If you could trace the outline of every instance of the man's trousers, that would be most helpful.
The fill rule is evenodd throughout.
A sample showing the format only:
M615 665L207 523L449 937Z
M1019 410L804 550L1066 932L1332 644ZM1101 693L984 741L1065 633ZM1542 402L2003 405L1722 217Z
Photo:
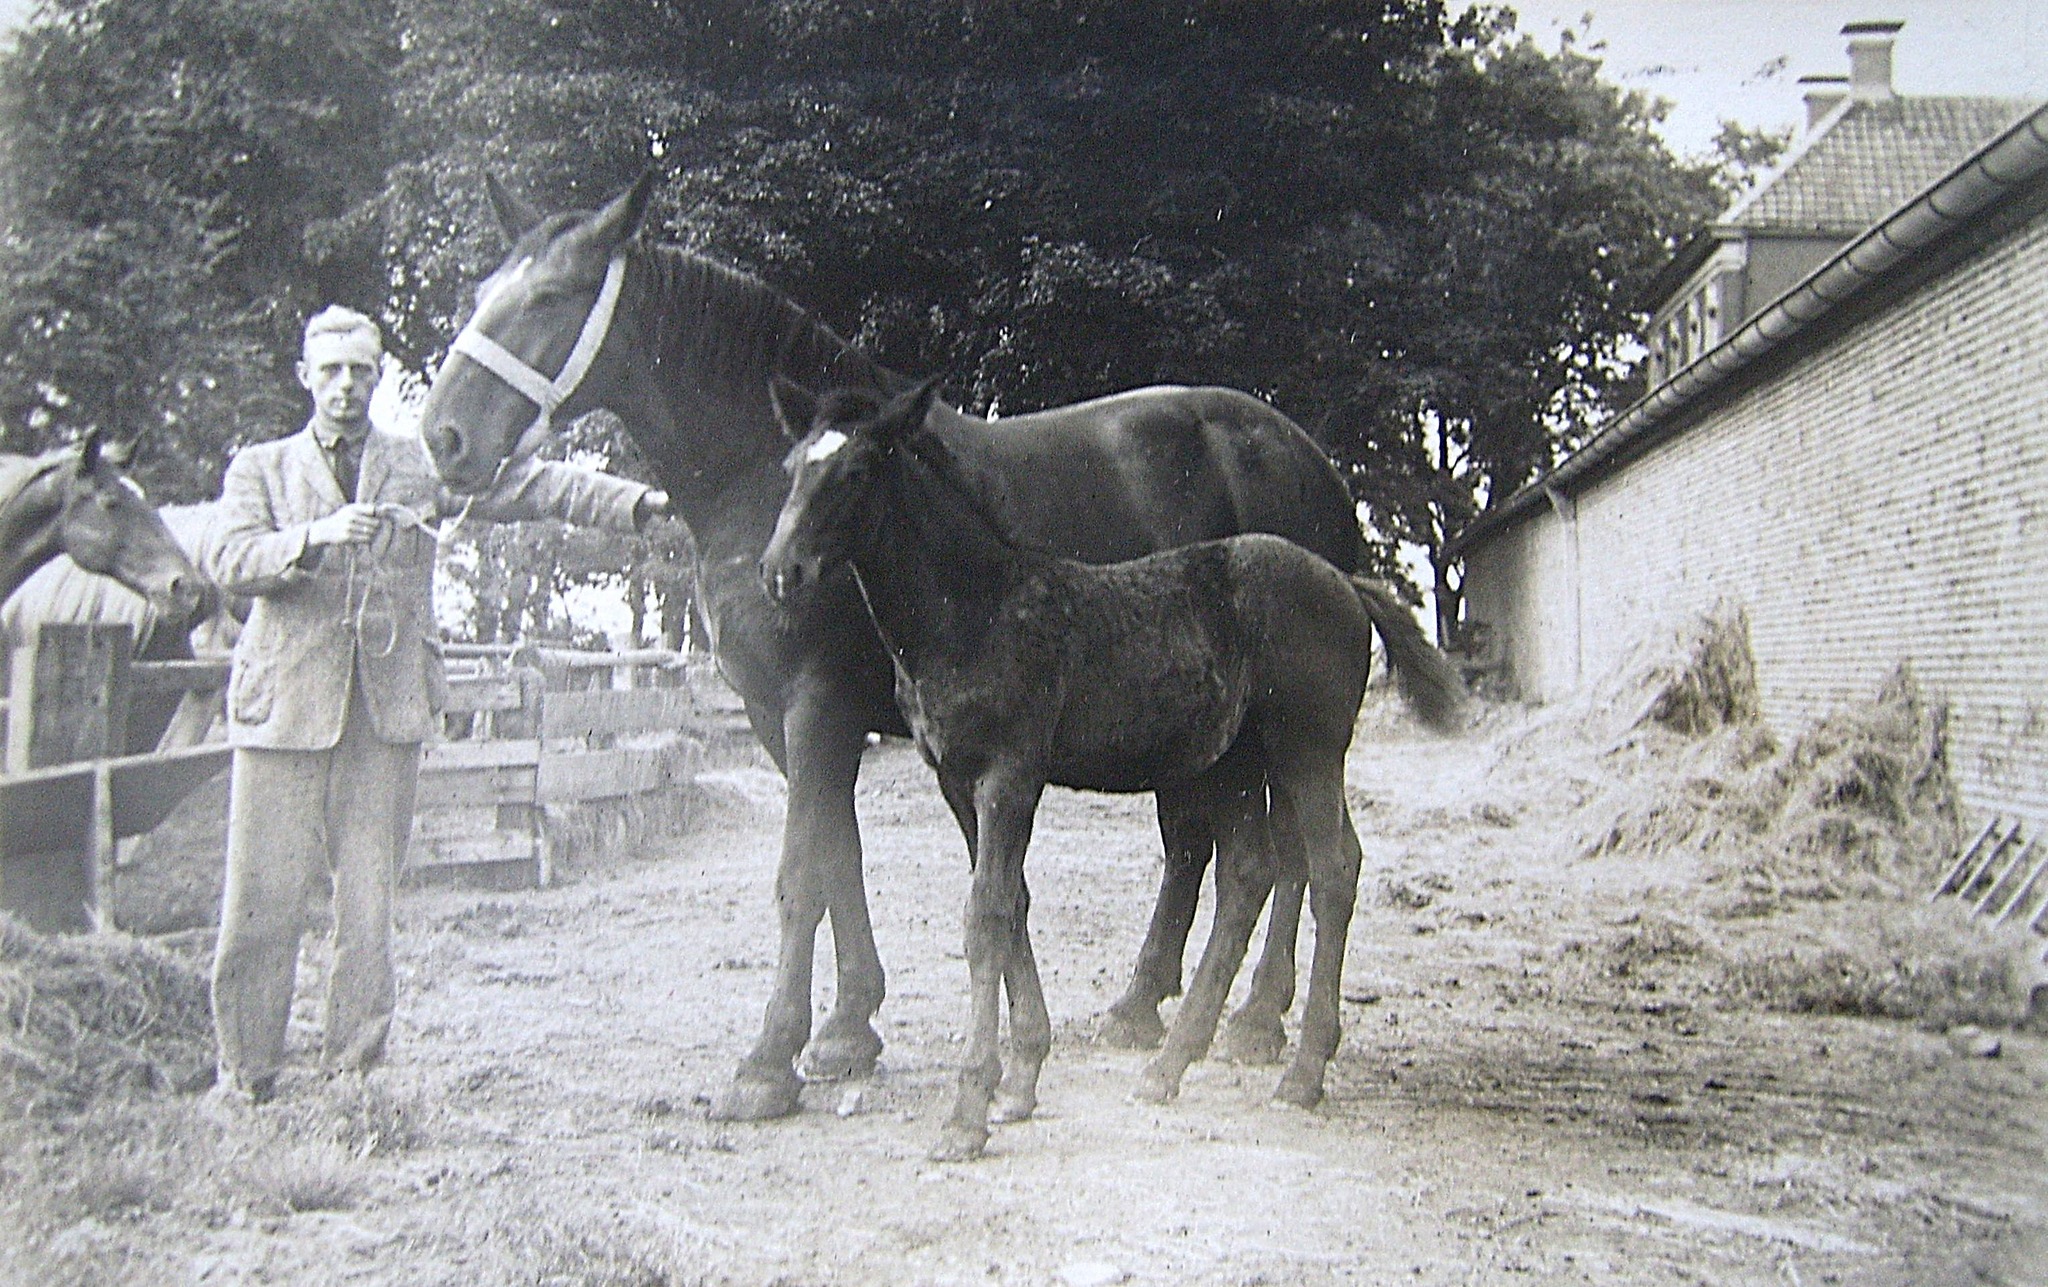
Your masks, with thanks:
M381 742L375 736L358 686L352 686L343 733L331 749L308 751L239 747L233 752L225 888L212 983L221 1081L239 1091L267 1094L282 1064L300 943L309 902L331 877L334 949L322 1021L322 1067L328 1071L363 1071L381 1060L395 1005L391 944L393 891L410 834L421 744Z

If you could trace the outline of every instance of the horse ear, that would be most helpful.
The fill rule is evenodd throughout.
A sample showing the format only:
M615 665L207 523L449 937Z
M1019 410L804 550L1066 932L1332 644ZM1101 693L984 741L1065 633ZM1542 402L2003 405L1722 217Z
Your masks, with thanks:
M877 419L884 437L893 442L904 441L924 425L943 377L935 374L918 382L891 400Z
M779 374L771 375L769 390L774 411L786 436L799 441L808 434L816 415L819 399L811 391Z
M539 224L544 217L539 210L511 193L493 172L485 173L485 184L490 203L506 243L514 243L529 230Z
M623 243L637 232L645 215L659 171L651 167L642 172L634 184L612 201L595 218L588 233L589 239L609 250Z

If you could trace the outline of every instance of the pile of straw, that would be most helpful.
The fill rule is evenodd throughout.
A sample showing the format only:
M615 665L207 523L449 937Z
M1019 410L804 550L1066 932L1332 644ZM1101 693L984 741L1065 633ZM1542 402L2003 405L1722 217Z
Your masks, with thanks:
M1801 898L1904 896L1926 887L1959 840L1958 806L1945 764L1945 710L1924 698L1908 669L1901 667L1871 701L1839 709L1781 749L1750 713L1725 718L1726 706L1692 675L1672 686L1669 706L1685 729L1706 729L1687 745L1669 746L1612 806L1611 822L1584 846L1588 855L1651 854L1686 846L1735 876L1748 895Z
M154 944L124 935L45 936L0 913L0 1093L7 1108L26 1113L77 1111L104 1097L140 1092L187 1091L203 1088L212 1077L214 1046L206 976L197 968Z

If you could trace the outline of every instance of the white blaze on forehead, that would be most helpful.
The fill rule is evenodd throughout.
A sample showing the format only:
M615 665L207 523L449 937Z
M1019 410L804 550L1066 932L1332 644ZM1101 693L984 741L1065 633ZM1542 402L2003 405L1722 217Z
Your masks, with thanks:
M118 480L123 484L140 500L147 501L147 496L142 486L130 477L124 475Z
M826 430L817 436L804 453L805 462L814 464L827 460L836 454L850 441L847 435L837 430Z

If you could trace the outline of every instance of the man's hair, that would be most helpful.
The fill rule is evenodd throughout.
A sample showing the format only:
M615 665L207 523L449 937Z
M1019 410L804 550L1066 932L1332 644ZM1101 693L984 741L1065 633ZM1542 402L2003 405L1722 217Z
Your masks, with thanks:
M304 329L303 344L309 344L316 336L334 334L366 333L377 346L382 349L381 329L375 321L361 312L337 305L330 305L308 319Z

